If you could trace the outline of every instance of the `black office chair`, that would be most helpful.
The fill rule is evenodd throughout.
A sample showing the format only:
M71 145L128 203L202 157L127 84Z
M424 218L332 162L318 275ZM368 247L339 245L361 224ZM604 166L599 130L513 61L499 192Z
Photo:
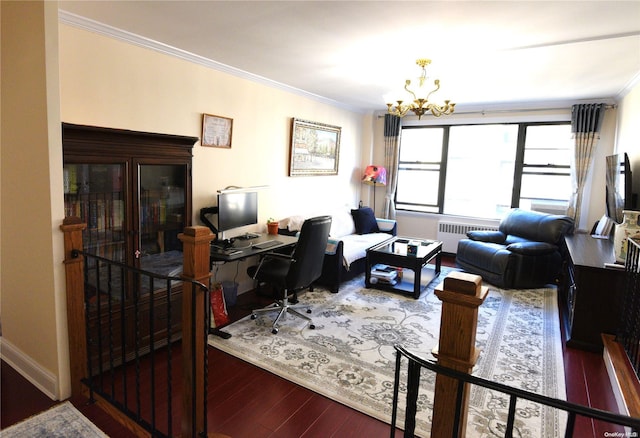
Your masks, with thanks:
M269 307L252 311L251 319L256 319L258 313L280 310L273 324L272 333L277 335L279 321L288 312L309 322L309 328L315 329L311 318L297 311L295 307L289 304L289 295L296 296L297 292L303 289L312 287L312 283L320 277L331 224L331 216L321 216L305 220L303 224L295 248L291 254L269 253L263 257L259 265L248 267L247 274L259 282L269 283L281 293L282 299L279 299ZM307 313L312 312L308 308Z

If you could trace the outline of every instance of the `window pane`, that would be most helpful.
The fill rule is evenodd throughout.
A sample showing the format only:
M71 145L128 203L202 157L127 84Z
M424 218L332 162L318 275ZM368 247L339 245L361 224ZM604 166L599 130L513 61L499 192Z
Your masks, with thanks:
M439 171L417 170L412 170L400 169L398 173L398 182L396 196L396 203L400 203L437 205L438 193Z
M511 202L518 131L518 125L479 125L475 126L454 126L450 128L448 163L445 190L444 213L486 218L498 218L511 206Z
M553 200L568 201L571 191L571 183L569 175L553 175L547 174L543 175L529 174L524 174L522 178L521 193L521 198L537 199L542 200Z
M551 150L547 149L534 149L526 148L525 151L524 164L542 165L555 164L569 167L570 151L565 149L555 149Z
M551 213L565 214L572 185L569 168L573 149L570 124L561 125L541 125L527 126L525 143L524 172L522 176L519 206L522 208Z
M444 128L423 128L419 129L402 129L400 153L399 158L401 162L441 162L441 157L443 136Z
M400 163L398 175L398 183L396 193L396 208L416 211L431 212L439 213L438 196L444 127L435 128L403 129L400 142Z

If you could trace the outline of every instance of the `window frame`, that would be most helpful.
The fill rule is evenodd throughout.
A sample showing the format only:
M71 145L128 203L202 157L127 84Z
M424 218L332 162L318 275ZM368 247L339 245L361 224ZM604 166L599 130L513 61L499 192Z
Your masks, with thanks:
M567 169L566 174L571 175L571 165L562 165L551 163L540 164L536 163L525 163L526 141L527 128L533 126L570 125L570 120L552 120L548 121L530 121L522 122L498 121L487 123L462 123L438 125L434 124L424 125L414 125L402 126L401 130L398 169L411 164L436 164L431 162L404 162L400 160L402 144L402 132L406 129L443 129L442 149L439 173L439 184L437 196L437 205L432 205L398 202L396 189L394 196L397 211L443 215L449 213L444 213L444 205L446 190L446 180L448 163L450 131L451 127L466 126L493 125L517 125L518 129L514 170L512 185L511 208L517 208L521 203L522 175L533 174L543 175L552 173L542 172L527 173L527 167L534 167L538 169ZM419 209L409 208L413 205L422 206L438 211L427 211ZM558 172L552 172L553 175L558 175ZM566 175L563 171L560 175Z

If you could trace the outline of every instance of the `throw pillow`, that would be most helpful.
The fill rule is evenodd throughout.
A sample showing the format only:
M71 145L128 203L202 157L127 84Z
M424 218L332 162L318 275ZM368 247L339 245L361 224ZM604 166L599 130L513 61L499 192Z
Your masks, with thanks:
M332 220L330 234L331 237L337 239L347 235L353 234L356 232L354 222L353 216L346 210L334 212L332 215Z
M372 233L379 232L377 221L374 213L372 209L368 207L361 207L363 208L355 209L351 210L354 221L357 234L367 234Z

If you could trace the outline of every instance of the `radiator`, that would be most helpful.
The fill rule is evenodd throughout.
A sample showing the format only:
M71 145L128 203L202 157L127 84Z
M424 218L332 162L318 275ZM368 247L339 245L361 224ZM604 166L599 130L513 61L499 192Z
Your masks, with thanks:
M498 226L477 224L459 223L444 221L438 221L437 240L442 241L443 243L442 252L455 253L457 250L457 245L459 240L466 237L466 232L473 230L498 230Z

